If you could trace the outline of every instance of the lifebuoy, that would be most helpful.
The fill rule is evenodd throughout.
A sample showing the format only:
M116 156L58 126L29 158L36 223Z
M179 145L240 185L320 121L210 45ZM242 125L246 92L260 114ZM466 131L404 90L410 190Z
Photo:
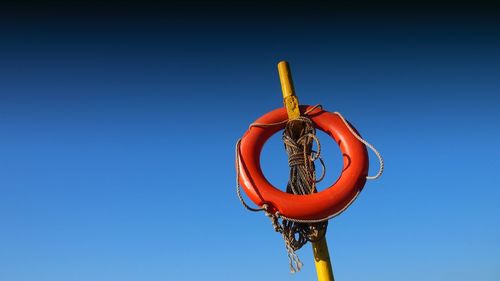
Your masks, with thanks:
M314 108L310 106L300 106L300 112L310 111L307 116L314 124L316 128L323 131L332 137L339 146L343 156L343 166L341 175L333 185L326 189L316 193L305 195L296 195L284 192L273 186L264 176L260 164L260 155L265 142L274 134L284 128L288 116L285 108L276 109L260 117L254 123L265 124L276 124L272 126L253 126L243 135L238 150L239 156L236 164L239 175L239 182L245 192L254 203L260 206L267 205L269 212L274 213L278 212L281 216L298 220L319 220L337 215L350 205L362 189L366 181L369 163L367 151L365 145L354 136L342 118L338 115L319 108Z

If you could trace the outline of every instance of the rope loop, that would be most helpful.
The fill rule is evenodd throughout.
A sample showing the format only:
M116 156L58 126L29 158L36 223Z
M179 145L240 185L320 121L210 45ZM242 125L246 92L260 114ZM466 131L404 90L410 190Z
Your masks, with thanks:
M383 158L379 152L373 145L369 143L358 134L357 134L351 126L342 115L342 114L338 112L334 112L334 114L337 114L345 124L353 136L361 142L367 147L377 156L379 163L379 169L377 173L373 176L367 176L366 178L369 180L374 180L380 178L384 170L384 162Z

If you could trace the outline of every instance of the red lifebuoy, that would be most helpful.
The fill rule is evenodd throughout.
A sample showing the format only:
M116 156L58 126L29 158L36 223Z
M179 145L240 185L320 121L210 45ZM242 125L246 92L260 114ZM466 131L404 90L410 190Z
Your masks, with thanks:
M271 124L278 123L274 126L267 126L263 127L253 126L242 137L239 148L239 158L237 165L239 176L239 182L245 192L254 203L260 206L267 204L270 212L274 213L278 212L284 217L302 220L317 220L333 216L344 210L356 197L362 189L366 181L369 163L366 146L354 136L341 118L336 114L318 108L314 109L310 106L300 106L301 113L311 109L307 116L314 124L316 128L322 130L332 137L339 146L343 156L343 167L341 175L333 185L326 189L316 193L305 195L296 195L284 192L271 185L263 174L260 164L260 155L264 144L275 133L283 129L285 125L284 121L288 118L285 108L276 109L264 115L255 121L255 123Z

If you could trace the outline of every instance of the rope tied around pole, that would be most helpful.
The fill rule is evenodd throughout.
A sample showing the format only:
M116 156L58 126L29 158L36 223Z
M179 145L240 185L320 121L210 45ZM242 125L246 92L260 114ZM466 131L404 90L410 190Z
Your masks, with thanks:
M299 118L291 120L287 123L283 132L282 138L288 157L290 169L289 181L287 185L286 192L298 195L302 195L311 194L317 192L317 188L316 184L324 178L325 172L325 168L321 156L321 146L319 140L316 135L316 130L313 123L309 118L301 116ZM326 232L328 221L313 223L306 223L296 222L282 218L282 234L286 244L289 255L297 255L294 253L309 241L314 242L323 238ZM318 180L317 180L314 161L319 159L324 171ZM292 261L290 259L291 272L299 271L300 267L293 268ZM317 145L317 151L312 150L315 141Z

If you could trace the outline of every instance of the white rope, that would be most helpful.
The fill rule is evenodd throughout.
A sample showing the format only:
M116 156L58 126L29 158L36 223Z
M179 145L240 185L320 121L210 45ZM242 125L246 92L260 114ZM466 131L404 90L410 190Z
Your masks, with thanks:
M338 115L344 123L348 128L353 136L354 136L361 142L370 149L372 150L377 157L379 161L379 170L376 175L372 176L365 177L369 180L373 180L377 179L382 175L384 168L384 161L381 155L374 146L369 143L358 135L349 124L342 115L338 112L334 112L334 114Z
M238 198L245 208L251 211L256 212L262 211L266 211L267 205L264 206L260 208L255 208L248 205L243 198L242 194L241 193L241 188L239 183L239 179L240 159L240 154L239 150L241 141L241 138L237 141L235 149L236 165L237 165L236 170L236 190Z

